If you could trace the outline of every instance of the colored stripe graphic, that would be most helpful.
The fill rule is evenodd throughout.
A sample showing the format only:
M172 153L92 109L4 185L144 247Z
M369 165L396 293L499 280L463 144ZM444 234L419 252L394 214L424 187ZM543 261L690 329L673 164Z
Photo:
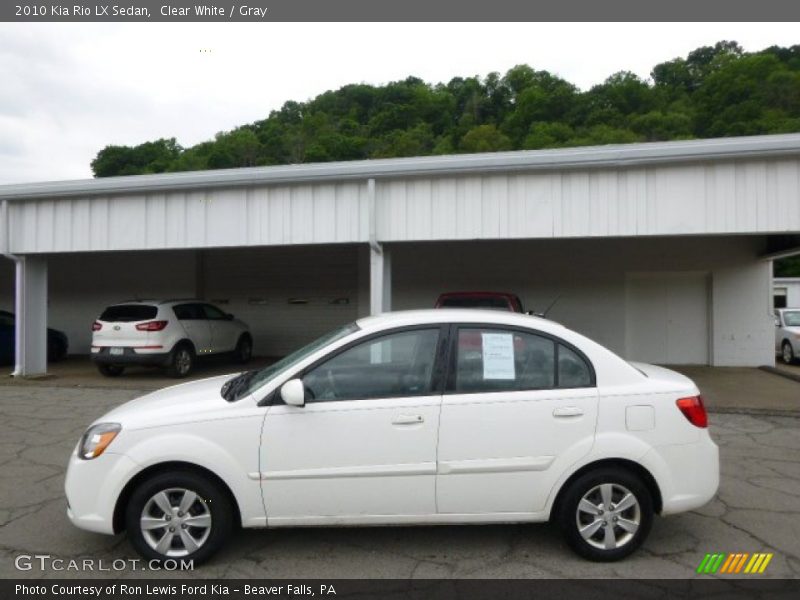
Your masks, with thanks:
M760 568L758 572L762 574L765 570L768 564L771 560L773 556L773 553L767 553L764 560L761 564Z
M720 573L729 573L731 565L735 563L738 556L738 554L729 554L722 567L720 570Z
M737 564L734 572L739 573L742 569L745 563L749 556L749 553L743 553Z
M750 574L758 574L763 573L774 555L773 553L706 553L696 570L697 573L712 574L737 574L741 573Z

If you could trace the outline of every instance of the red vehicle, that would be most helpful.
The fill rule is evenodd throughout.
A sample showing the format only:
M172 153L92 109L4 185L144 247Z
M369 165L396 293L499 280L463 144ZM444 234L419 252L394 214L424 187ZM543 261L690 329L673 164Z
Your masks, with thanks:
M434 308L474 308L509 311L520 313L524 312L521 301L517 295L513 293L480 291L481 292L450 292L441 294L437 300Z

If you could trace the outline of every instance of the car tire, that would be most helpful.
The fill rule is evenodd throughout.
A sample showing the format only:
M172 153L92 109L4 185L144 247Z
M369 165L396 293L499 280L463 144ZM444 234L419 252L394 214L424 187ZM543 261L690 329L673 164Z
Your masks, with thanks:
M235 359L237 363L244 364L250 361L252 357L252 350L253 346L252 339L249 335L242 335L238 340L235 351Z
M128 539L136 551L146 559L158 561L173 559L181 566L181 561L193 561L194 566L205 562L224 545L234 529L234 510L229 495L220 485L209 478L191 471L176 471L157 474L141 483L132 493L125 510L125 522Z
M781 358L784 363L789 365L794 363L796 357L795 356L793 348L789 341L784 341L781 348Z
M51 362L57 362L63 359L66 355L67 350L63 342L59 341L54 341L48 344L48 360Z
M103 375L107 377L116 377L121 375L124 371L124 367L118 365L98 363L97 366L99 372Z
M652 497L647 487L639 477L627 470L615 467L605 467L582 474L568 486L560 502L558 520L568 543L575 552L586 559L601 562L617 561L631 554L643 543L650 531L654 515ZM606 508L606 501L610 497L610 510Z
M196 357L193 348L187 343L183 343L176 346L171 353L167 369L167 373L170 377L179 378L184 378L188 376L194 368Z

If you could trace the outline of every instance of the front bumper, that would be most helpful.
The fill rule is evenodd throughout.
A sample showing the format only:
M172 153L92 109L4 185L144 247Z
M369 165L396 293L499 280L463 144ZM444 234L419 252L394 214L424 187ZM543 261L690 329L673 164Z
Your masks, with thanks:
M137 351L133 348L127 347L122 348L122 354L112 355L110 352L112 347L101 347L98 349L93 349L91 357L94 362L102 364L127 365L140 365L167 366L169 362L170 353L149 350L145 351Z
M125 485L140 469L137 463L125 455L106 452L97 458L90 460L79 459L75 450L70 458L65 481L65 490L68 504L67 515L75 526L90 531L108 534L115 533L113 520L116 503Z

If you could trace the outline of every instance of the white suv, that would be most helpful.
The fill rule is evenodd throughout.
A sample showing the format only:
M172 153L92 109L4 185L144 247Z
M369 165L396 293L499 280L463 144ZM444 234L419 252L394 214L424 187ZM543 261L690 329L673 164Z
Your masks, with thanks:
M246 324L211 304L198 300L140 301L136 300L107 307L93 324L91 355L99 370L104 376L119 376L127 365L164 366L172 377L185 377L190 373L198 356L231 353L237 362L246 363L252 356L252 337Z

